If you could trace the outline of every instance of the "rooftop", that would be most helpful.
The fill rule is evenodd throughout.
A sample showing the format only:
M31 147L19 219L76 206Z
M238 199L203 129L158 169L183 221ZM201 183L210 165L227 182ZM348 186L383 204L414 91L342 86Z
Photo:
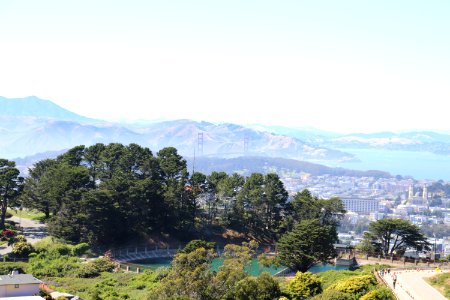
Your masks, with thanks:
M0 275L0 286L4 285L19 284L39 284L42 282L41 281L37 279L30 274L16 274L12 275Z

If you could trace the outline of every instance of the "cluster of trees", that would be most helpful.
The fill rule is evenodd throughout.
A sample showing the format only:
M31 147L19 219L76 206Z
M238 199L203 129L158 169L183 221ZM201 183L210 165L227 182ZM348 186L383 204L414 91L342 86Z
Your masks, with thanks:
M194 241L186 246L184 250L176 255L167 276L162 279L159 288L155 290L151 299L254 299L277 299L281 294L280 286L276 280L272 278L269 274L265 273L256 278L251 277L243 270L255 253L256 243L244 243L242 246L229 244L225 246L223 255L220 257L223 261L222 265L217 272L211 272L211 265L212 261L217 255L213 245L204 242Z
M312 266L318 262L327 262L336 256L334 245L338 240L337 233L337 227L345 212L342 201L338 198L322 199L312 196L308 189L296 194L291 203L293 212L292 217L294 221L293 229L282 235L277 244L278 256L280 263L291 268L293 270L305 272Z
M234 174L230 176L225 173L214 172L209 176L196 172L191 175L187 172L186 161L171 147L162 149L154 156L150 150L135 144L126 146L119 144L97 144L89 147L79 146L71 149L55 159L48 159L37 162L30 170L29 175L23 183L22 206L42 211L49 220L49 230L52 235L74 242L86 241L90 243L105 244L121 241L135 233L170 232L186 233L193 230L200 225L216 223L262 234L274 234L280 229L282 216L287 208L288 195L277 174L253 174L247 178Z
M448 183L444 183L444 181L440 180L428 187L428 191L431 193L435 193L439 194L444 197L449 197L450 195L450 184Z
M94 244L109 244L122 241L137 233L149 234L155 232L181 233L186 237L186 233L208 225L218 225L233 228L256 237L263 237L273 241L283 233L291 229L297 221L307 215L308 206L298 202L288 203L288 195L278 175L253 173L248 178L237 174L229 175L223 172L213 172L207 176L198 172L191 174L187 171L186 162L173 147L164 148L154 155L149 149L135 144L125 145L114 143L108 145L98 144L89 147L81 146L74 147L55 159L45 159L34 164L25 180L19 176L19 172L12 161L0 160L0 226L4 228L4 221L7 206L18 205L43 212L47 218L50 233L54 236L76 243L85 241ZM310 200L318 200L309 196Z
M154 155L149 149L135 144L125 145L113 143L108 145L98 144L89 147L81 146L74 147L55 159L48 159L37 162L29 171L29 175L23 182L16 171L12 172L15 182L14 193L7 194L9 198L16 197L22 191L20 198L22 206L43 212L48 220L50 234L74 243L85 242L92 244L108 244L120 242L136 234L149 234L157 232L177 233L188 238L200 228L210 225L219 225L229 228L235 228L243 233L273 241L286 232L292 229L299 220L317 218L323 220L336 218L344 212L342 203L338 199L322 200L311 196L309 192L299 193L292 202L288 202L288 195L278 175L254 173L247 177L236 174L229 175L223 172L213 172L208 176L198 172L191 174L187 171L186 162L173 147L164 148ZM8 168L13 168L13 163L9 162Z

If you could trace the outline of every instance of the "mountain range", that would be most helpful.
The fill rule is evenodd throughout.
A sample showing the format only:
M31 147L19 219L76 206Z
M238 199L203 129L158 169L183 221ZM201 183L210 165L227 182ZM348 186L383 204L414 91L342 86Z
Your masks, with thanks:
M178 120L153 123L143 125L135 124L121 124L89 119L66 110L49 101L34 97L18 99L12 99L0 98L0 156L8 158L27 156L48 151L56 151L69 148L79 144L90 145L99 142L103 143L118 142L126 144L135 143L146 146L155 151L168 146L175 146L181 154L189 156L196 151L198 155L229 157L244 155L251 155L276 156L299 159L334 160L352 160L353 156L344 152L324 147L318 147L293 137L257 130L234 124L215 124L207 122L198 122L190 120Z
M360 160L354 149L395 150L436 154L450 160L450 135L436 132L408 132L398 133L386 132L367 134L358 133L350 134L341 134L309 128L296 128L277 126L253 125L242 125L226 123L217 124L209 122L188 120L176 120L157 122L142 122L130 123L110 122L84 117L61 107L50 101L32 97L11 99L0 97L0 157L12 159L25 158L20 160L22 166L30 164L40 157L45 158L55 156L62 151L77 145L91 145L99 142L104 143L117 142L126 144L135 143L148 147L154 152L164 147L173 146L185 157L198 157L199 168L203 162L206 170L212 160L228 169L244 163L239 157L247 157L251 161L250 157L262 159L275 158L306 161L337 166L339 162L348 163L347 167ZM270 165L274 163L282 169L286 162L278 159L265 163ZM324 168L318 168L325 172L333 172ZM289 165L295 165L294 161L289 161ZM301 165L304 170L307 165Z

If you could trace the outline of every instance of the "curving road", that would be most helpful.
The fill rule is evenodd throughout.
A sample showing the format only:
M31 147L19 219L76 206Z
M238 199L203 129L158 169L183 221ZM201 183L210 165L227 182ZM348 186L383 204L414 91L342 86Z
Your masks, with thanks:
M395 293L400 300L444 300L448 299L439 292L425 281L425 278L433 276L439 274L434 270L403 270L399 271L395 270L391 270L390 274L383 275L385 280L389 286ZM397 281L395 289L393 287L393 277L397 275Z
M11 217L7 220L11 220L19 224L23 229L23 234L26 238L29 243L34 244L48 235L47 229L45 224L43 224L38 221L28 219L20 218L16 216ZM12 250L11 246L2 245L0 248L0 256L11 252Z

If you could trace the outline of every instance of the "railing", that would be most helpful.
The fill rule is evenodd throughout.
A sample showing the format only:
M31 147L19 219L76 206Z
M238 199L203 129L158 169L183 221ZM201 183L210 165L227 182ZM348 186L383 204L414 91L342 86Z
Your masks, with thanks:
M294 276L295 274L295 272L289 268L288 267L278 272L273 275L275 277L283 277Z

